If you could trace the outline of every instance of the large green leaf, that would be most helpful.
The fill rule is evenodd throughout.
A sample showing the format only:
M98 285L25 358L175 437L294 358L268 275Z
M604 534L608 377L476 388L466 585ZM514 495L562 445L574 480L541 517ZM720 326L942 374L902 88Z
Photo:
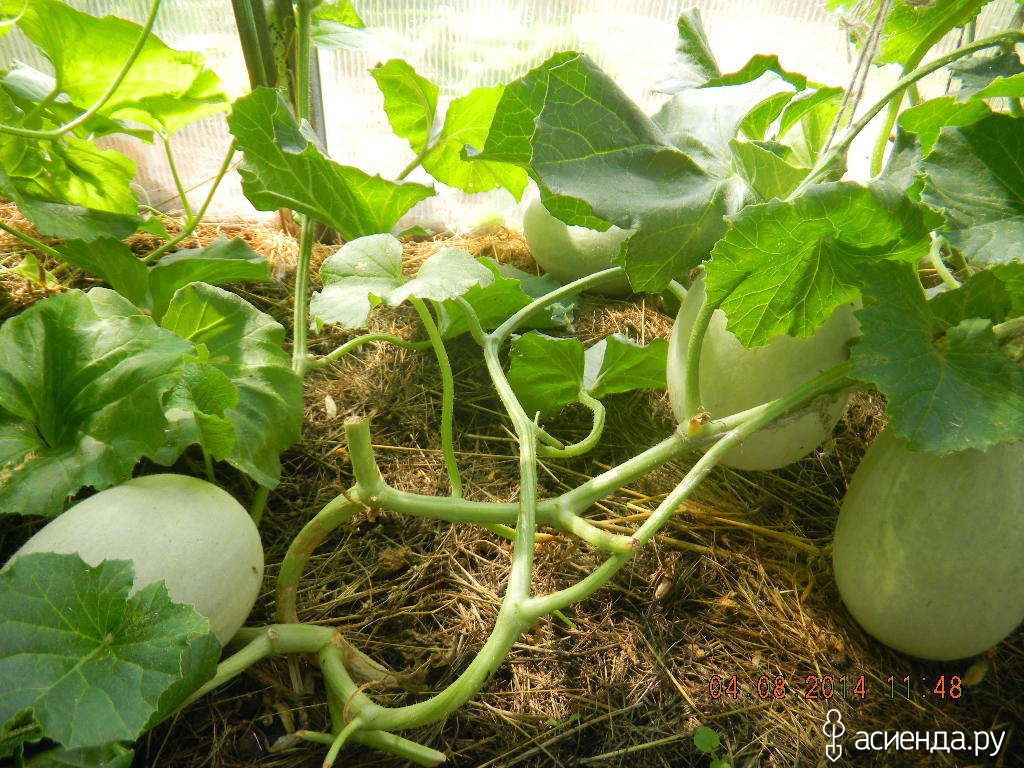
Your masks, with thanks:
M1024 260L1024 163L1024 119L995 114L971 125L944 131L923 163L926 179L922 200L942 211L947 221L948 239L974 263L984 265Z
M559 288L562 284L547 275L540 276L532 275L505 264L498 264L485 257L478 260L493 273L493 283L473 285L461 296L473 309L482 327L486 330L493 330L517 311L523 308L537 298ZM470 331L470 324L460 303L454 299L440 303L439 329L445 338L453 338ZM576 301L572 298L552 304L547 311L536 313L522 325L526 328L552 328L566 325Z
M887 397L892 429L907 439L912 450L944 453L972 448L983 450L997 443L1024 437L1024 368L1004 354L993 335L991 317L958 317L947 308L937 315L921 288L913 264L879 263L864 269L867 285L865 307L857 312L863 336L852 352L853 376L875 384ZM964 304L977 312L977 303Z
M619 334L614 334L599 341L586 350L578 339L553 337L531 331L515 339L512 344L508 378L527 414L539 413L543 417L553 416L566 406L579 401L582 392L598 399L610 394L648 388L664 389L667 358L667 342L661 338L644 347Z
M205 247L179 250L163 257L152 266L148 266L120 240L105 237L90 243L72 239L56 247L63 259L83 270L102 279L136 305L150 310L154 318L159 321L176 291L190 283L201 282L217 285L246 281L271 282L272 278L266 260L241 239L220 237Z
M54 237L89 241L104 237L123 238L134 233L140 220L137 216L90 209L80 205L37 197L22 190L22 185L7 175L0 166L0 195L14 202L25 217L30 220L40 233Z
M282 347L285 334L282 326L235 294L200 282L180 288L171 300L162 321L162 326L194 344L200 354L180 381L186 392L176 391L167 416L172 424L172 447L177 453L193 441L206 446L216 458L225 460L266 487L275 487L280 479L280 454L300 438L303 415L301 379L292 371L289 357Z
M79 240L69 240L56 247L62 259L88 273L100 278L135 305L141 307L149 307L149 270L145 263L120 240L107 237L90 242Z
M203 247L178 250L162 257L149 269L149 280L152 298L151 308L154 316L159 320L178 289L194 282L202 282L217 286L238 282L255 282L266 283L274 282L266 259L254 250L241 238L227 238L222 236Z
M1000 51L994 54L990 53L979 54L953 63L949 67L960 86L955 97L958 101L973 100L995 97L1016 97L1024 95L1024 65L1016 51Z
M732 219L730 230L715 248L707 269L708 299L719 305L728 317L728 328L748 347L764 346L779 334L808 338L840 306L860 298L860 268L875 261L889 259L916 262L929 248L928 230L921 208L887 185L867 187L846 181L814 185L797 199L748 206Z
M417 154L424 152L430 139L436 117L439 87L420 75L405 60L393 59L384 64L379 64L370 71L384 97L384 108L392 128L397 135L408 140L413 151Z
M487 191L500 186L511 192L519 200L528 182L528 175L522 168L506 163L463 159L465 146L479 148L485 145L495 111L505 87L499 86L476 88L465 96L452 101L446 111L444 126L423 162L423 168L439 181L471 193Z
M42 51L53 66L64 92L73 103L83 108L90 106L105 93L139 39L141 27L133 22L111 16L96 18L57 0L3 0L0 9L10 13L22 13L18 26ZM202 56L196 53L175 51L151 34L136 61L112 97L102 108L100 114L111 118L131 120L145 124L167 135L202 117L226 110L228 101L217 75L205 66Z
M163 443L166 423L161 405L162 395L173 385L190 344L155 325L154 321L113 291L97 288L87 294L73 290L48 298L6 322L0 330L0 514L58 515L66 499L84 487L105 488L126 480L138 459L155 451Z
M873 61L879 65L894 63L904 64L921 60L926 51L954 28L968 24L990 0L930 0L926 2L918 2L911 0L898 0L892 4L885 22L880 49ZM828 7L864 17L865 23L861 28L866 31L879 10L880 0L870 0L866 3L855 0L829 0Z
M700 85L721 75L720 69L712 51L703 26L699 9L690 8L683 11L677 19L678 37L675 60L667 77L658 86L658 90L664 93L673 93Z
M431 188L415 183L395 183L331 161L316 147L314 138L302 130L284 100L273 89L259 88L236 102L228 121L238 147L246 155L241 170L243 192L258 210L291 209L309 216L334 228L347 240L391 230L402 216L416 203L434 194Z
M983 101L958 102L954 96L946 96L926 101L903 111L899 117L899 124L901 128L917 135L925 155L930 153L939 137L942 129L948 127L961 127L971 125L987 117L992 112Z
M637 231L627 242L622 259L632 286L637 290L662 290L670 280L699 263L724 230L725 195L721 179L709 175L691 157L670 144L664 133L590 59L580 54L560 53L505 88L481 158L516 163L526 168L540 186L546 208L568 224L607 229L607 223Z
M23 556L0 575L0 699L0 723L5 723L29 709L42 729L42 735L70 750L104 746L111 742L135 740L156 712L167 709L167 695L184 674L183 670L202 668L201 682L214 674L220 646L205 639L212 637L208 622L191 606L172 603L162 582L153 583L130 597L135 572L128 561L108 560L93 568L75 554L40 553Z
M466 252L455 248L444 248L426 259L414 277L407 280L402 273L402 244L391 235L375 235L361 238L346 244L323 263L320 273L324 289L314 294L310 304L310 315L317 325L334 324L344 328L365 328L370 311L381 303L396 307L411 297L442 302L461 296L475 286L490 285L495 277L488 268Z
M8 171L10 180L24 196L84 207L90 209L134 217L139 207L131 186L136 170L135 163L121 153L111 150L100 150L90 142L68 136L54 140L30 141L21 137L0 135L0 146L24 142L39 154L30 170L22 162Z

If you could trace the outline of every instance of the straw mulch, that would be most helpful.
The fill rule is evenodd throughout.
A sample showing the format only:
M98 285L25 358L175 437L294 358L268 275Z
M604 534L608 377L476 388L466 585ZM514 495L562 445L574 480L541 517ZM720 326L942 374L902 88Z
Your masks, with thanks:
M1011 730L1002 766L1023 765L1020 726L1024 719L1024 638L1019 634L980 659L941 665L917 662L888 650L865 636L844 610L830 572L830 541L840 500L863 451L882 426L877 398L857 396L830 445L796 465L776 473L715 472L656 542L601 591L566 613L569 625L551 616L523 637L483 692L444 722L410 735L450 755L450 765L480 768L524 766L708 766L690 737L700 723L718 730L732 766L824 766L821 724L830 706L843 711L849 738L856 730ZM384 703L411 701L452 681L484 642L496 615L509 565L510 544L479 529L384 513L363 516L331 538L313 560L299 594L302 619L342 629L346 637L389 668L407 673L409 691L375 690ZM346 415L370 415L382 473L396 487L436 495L448 490L438 444L439 378L431 355L371 344L307 381L305 435L285 456L285 472L262 524L268 563L266 587L252 620L256 624L271 615L269 595L282 554L299 526L352 481L342 428ZM308 659L265 662L149 734L139 744L137 764L180 768L202 766L320 766L324 752L283 738L296 729L328 727L317 672ZM472 340L459 339L450 350L457 378L458 451L468 498L513 501L517 494L515 444ZM666 436L674 428L664 392L612 397L603 444L585 459L543 462L540 492L555 495ZM671 322L651 297L625 302L586 297L576 312L574 332L587 343L615 331L644 342L667 335ZM197 239L205 243L220 233L243 237L272 260L281 285L240 287L239 293L286 324L289 320L288 289L296 243L270 226L203 225ZM670 464L591 510L593 521L617 532L636 528L685 471L688 461ZM601 559L586 547L552 535L537 546L537 591L561 588L585 575ZM407 244L410 268L442 245L454 245L526 268L533 267L521 236L502 229ZM932 677L958 674L970 683L960 701L890 698L888 676ZM867 679L867 696L812 700L805 697L807 675ZM955 756L906 752L848 765L971 766ZM584 412L569 411L549 425L556 435L578 439L589 428ZM420 332L409 313L387 310L374 323L412 339ZM390 767L401 764L377 753L355 749L344 753L338 765ZM41 292L10 276L2 279L10 307L22 306ZM711 698L711 676L738 676L742 696ZM759 699L755 689L760 676L788 681L784 698ZM314 339L313 351L327 352L350 335L329 332ZM22 250L0 239L0 260Z

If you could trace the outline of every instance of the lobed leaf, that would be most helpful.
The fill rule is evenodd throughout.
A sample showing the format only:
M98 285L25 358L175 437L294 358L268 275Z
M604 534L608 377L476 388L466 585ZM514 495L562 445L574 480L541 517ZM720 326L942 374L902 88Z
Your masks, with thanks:
M726 313L729 328L747 348L766 345L779 334L808 338L840 305L856 301L860 295L860 271L866 264L885 259L915 262L926 254L929 246L928 229L921 208L887 185L865 187L848 181L814 185L795 200L748 206L730 220L730 230L715 247L706 275L708 298Z
M455 248L444 248L427 258L420 267L415 277L407 280L402 271L402 244L391 235L377 235L360 238L347 243L324 262L321 268L323 289L312 296L309 315L317 325L335 324L343 328L366 328L370 311L381 303L397 306L412 297L442 302L461 296L474 287L491 285L495 277L488 268L466 252Z
M228 122L238 147L246 155L241 170L243 192L258 210L292 209L333 227L346 240L391 230L402 216L416 203L435 193L431 188L416 183L398 183L371 176L356 168L339 165L326 157L299 125L284 100L273 89L259 88L235 102Z
M478 87L463 97L453 100L446 111L445 121L439 136L423 162L424 169L439 181L470 193L484 192L499 187L506 189L519 201L528 182L528 175L523 169L508 163L481 160L471 161L463 157L466 146L481 147L485 145L495 112L504 90L504 85L491 87Z
M961 316L980 311L976 296L928 302L912 265L882 262L863 268L866 284L866 306L857 312L863 335L852 351L853 376L876 385L887 397L892 429L908 440L911 450L944 453L972 448L983 451L996 443L1024 438L1024 368L1003 353L992 331L993 320L988 312L979 317Z
M997 113L971 125L945 129L922 165L926 178L921 200L941 211L946 219L946 235L950 243L962 251L971 262L983 266L1024 260L1024 167L1019 160L1024 154L1024 120Z
M202 355L184 370L177 383L179 389L167 404L171 430L171 441L159 459L170 464L188 444L197 442L268 489L276 486L280 478L280 453L299 440L303 418L301 379L292 371L290 358L282 347L285 334L283 326L233 293L202 283L193 283L178 290L170 302L161 325L194 345Z
M138 24L112 16L97 18L56 0L3 0L0 11L22 14L17 25L41 50L53 66L63 91L73 103L83 108L90 106L106 92L138 40L142 29ZM111 99L102 107L100 114L109 118L137 121L169 136L199 118L227 110L229 103L217 74L206 67L202 56L196 53L175 51L151 34L134 64Z
M71 751L137 739L156 712L167 712L168 694L188 670L201 669L200 682L213 676L220 650L209 629L209 622L191 606L172 603L162 582L152 584L131 595L134 573L130 562L111 559L91 568L76 554L39 553L22 556L0 574L0 618L6 630L0 635L0 724L29 711L41 728L41 735Z
M0 514L59 515L66 499L85 486L100 490L127 480L137 460L156 451L163 442L166 425L161 401L180 373L183 355L191 349L189 343L156 325L153 320L113 291L96 288L87 294L76 290L50 297L4 323L0 333Z
M379 64L370 71L384 97L384 109L393 130L398 136L408 140L413 151L417 154L424 152L430 139L436 117L439 87L420 75L405 60L393 59L383 64Z
M664 389L666 385L667 342L660 338L645 347L617 333L601 340L586 350L578 339L552 337L534 331L518 337L512 343L509 374L509 380L526 412L546 417L555 415L566 406L579 401L582 392L599 399L607 395L648 388Z

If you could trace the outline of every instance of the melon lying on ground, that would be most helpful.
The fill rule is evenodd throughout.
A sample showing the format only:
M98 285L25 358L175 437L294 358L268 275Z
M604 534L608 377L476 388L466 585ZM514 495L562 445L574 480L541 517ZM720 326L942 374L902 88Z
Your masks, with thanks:
M144 476L98 493L70 508L35 534L10 559L36 552L76 553L92 566L106 559L131 560L135 568L134 590L163 579L172 600L192 605L210 621L211 629L223 646L229 641L248 618L262 582L264 562L260 535L249 514L233 497L213 484L191 477L173 474Z
M834 574L846 607L867 632L894 649L926 659L951 660L982 653L1008 636L1024 617L1024 442L998 444L985 452L970 450L943 456L909 451L905 440L886 429L869 449L853 477L841 509L834 540Z
M858 333L853 305L845 305L836 310L811 338L801 339L783 335L775 338L766 346L748 349L726 328L727 317L720 309L714 312L703 343L700 366L701 407L714 418L721 418L788 394L817 375L845 361L849 355L848 343ZM829 438L848 402L848 395L838 394L818 399L807 409L758 432L727 452L721 463L742 470L766 470L779 468L804 457ZM667 374L669 395L676 418L684 424L694 415L685 412L686 353L692 327L705 297L703 279L697 279L688 293L677 316L670 340Z
M623 242L631 236L633 230L624 230L613 226L604 232L582 227L568 225L550 214L540 201L536 199L529 204L524 214L524 233L534 259L543 270L562 283L567 283L613 266L613 260L619 253ZM625 276L619 275L592 289L598 292L614 296L628 295L632 292Z

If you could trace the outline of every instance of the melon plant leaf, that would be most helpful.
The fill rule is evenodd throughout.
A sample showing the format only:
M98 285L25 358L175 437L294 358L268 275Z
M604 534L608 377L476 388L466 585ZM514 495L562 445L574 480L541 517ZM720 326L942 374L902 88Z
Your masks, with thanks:
M334 324L344 328L366 328L370 311L381 303L397 306L411 297L442 302L461 296L473 287L492 283L495 277L490 270L467 252L454 248L444 248L427 258L420 267L415 277L407 280L402 271L402 244L391 235L383 234L363 237L347 243L324 262L320 271L323 289L313 295L310 304L311 318L319 325Z
M0 333L0 513L57 516L66 499L87 485L99 490L127 480L138 459L155 451L163 443L166 424L160 399L174 384L190 344L157 326L154 321L112 290L95 288L87 294L76 290L50 297L4 323Z
M563 407L578 401L580 392L583 388L585 365L585 351L582 342L575 338L556 338L533 331L518 337L512 342L508 379L525 411L532 416L539 413L541 417L555 416Z
M614 334L599 341L585 351L584 389L595 398L601 398L606 395L640 389L667 389L666 370L668 350L668 341L657 338L647 345L641 345L620 334Z
M384 109L392 128L396 135L408 140L413 152L420 155L427 147L436 118L439 87L420 75L403 59L393 59L383 64L379 64L370 71L384 97Z
M518 337L512 342L509 379L527 414L539 413L543 417L553 416L566 406L579 401L581 392L599 399L606 395L648 388L664 389L667 357L667 341L659 339L646 346L640 345L619 334L615 334L599 341L587 350L577 338L554 338L534 331Z
M400 183L369 175L359 169L338 164L327 158L315 144L315 139L300 127L288 106L277 92L268 88L258 88L236 102L227 122L245 159L240 169L243 191L258 210L291 209L331 226L346 240L391 230L403 215L418 202L434 194L430 187L410 182Z
M203 356L196 363L215 368L221 375L210 373L189 390L199 410L190 412L171 403L168 415L176 441L173 446L178 452L194 439L203 443L203 435L214 442L206 443L219 456L264 487L274 488L280 479L280 454L299 439L303 416L301 380L291 369L291 361L282 346L285 335L283 326L235 294L203 283L193 283L180 289L171 300L162 322L163 327L191 342ZM224 418L229 421L234 433L233 444L225 455L226 443ZM234 396L225 390L228 383L234 386ZM196 400L197 393L203 396L203 401Z
M728 317L728 327L746 347L764 346L779 334L808 338L840 306L860 298L860 269L866 264L885 259L915 262L926 254L929 246L928 229L921 208L887 185L867 187L846 181L814 185L795 200L771 202L747 207L731 220L730 230L715 247L707 269L706 282L709 300L718 304Z
M638 230L627 242L621 259L634 290L661 291L671 279L699 263L724 230L724 201L719 178L708 175L692 158L669 143L664 133L587 56L562 52L505 88L480 159L514 162L527 169L540 186L545 207L568 224L607 229L607 224Z
M32 140L0 133L0 156L3 160L8 185L15 187L20 196L78 206L89 209L128 216L135 216L139 205L130 186L136 171L135 163L121 153L111 150L101 150L88 141L69 136L51 140Z
M130 596L135 573L129 561L108 560L92 568L76 554L37 553L22 557L0 575L0 618L5 628L0 638L0 724L30 709L44 736L70 750L104 746L110 742L135 740L164 702L164 697L182 677L184 669L201 668L205 680L215 673L219 644L199 641L211 635L208 621L191 606L172 603L162 582L153 583Z
M492 87L478 87L463 97L453 100L446 111L444 124L438 137L423 162L424 169L439 181L470 193L484 192L499 187L506 189L519 201L528 182L528 175L522 168L506 163L481 160L471 161L462 157L466 146L481 147L485 145L494 114L504 90L504 85Z
M895 63L904 64L920 60L926 50L955 28L968 24L990 0L932 0L926 3L910 2L894 2L885 21L880 49L873 60L876 65ZM856 14L861 12L864 3L857 4L856 0L829 0L828 7ZM866 22L870 22L878 12L880 0L871 0L867 5Z
M972 125L944 130L922 165L926 177L922 200L942 212L946 219L947 239L974 264L987 265L1024 260L1024 167L1019 160L1024 154L1024 119L994 114Z
M984 101L957 102L954 96L945 96L927 101L903 111L899 117L899 125L906 131L916 134L925 155L930 153L939 137L942 129L948 127L962 127L974 124L990 115L991 111Z
M658 84L657 90L663 93L671 94L706 83L709 79L720 77L721 73L702 24L699 8L688 8L681 13L677 20L678 36L675 59L666 78Z
M22 13L18 25L53 65L63 91L73 103L83 108L90 106L104 94L137 42L142 28L136 23L111 16L98 18L77 10L58 0L4 0L0 8L9 13ZM174 51L151 34L134 64L113 96L100 110L100 115L143 123L166 135L172 134L191 122L227 109L229 103L219 79L198 53Z
M781 146L781 152L760 143L732 140L730 144L737 168L748 184L762 200L784 199L795 189L808 173L809 169L792 165L785 156L788 152L787 148Z
M750 58L744 66L735 72L719 76L709 80L700 87L706 88L739 85L755 81L770 71L799 90L803 90L808 84L807 78L801 74L785 70L776 55L756 54Z
M121 240L108 237L103 237L91 242L79 240L69 240L55 247L63 260L94 276L101 278L120 294L139 307L149 307L149 269L143 261L128 248Z
M197 248L182 249L166 255L154 263L149 270L149 280L152 297L151 309L155 318L160 319L177 290L193 282L201 282L217 286L238 282L271 283L273 279L266 259L255 251L241 238L229 238L221 236L205 246Z
M104 237L125 238L134 233L140 220L137 216L90 209L80 205L45 199L24 192L0 167L0 195L13 201L25 217L30 220L39 232L48 236L89 241Z
M996 97L1016 97L1024 95L1024 65L1016 51L1001 51L994 54L980 54L959 60L949 66L955 80L959 82L960 86L955 95L956 101L973 100Z
M928 305L936 321L948 327L957 325L966 318L987 318L997 324L1024 314L1024 262L995 266L974 275L959 288L940 293L930 300Z
M991 317L958 317L941 306L938 315L924 295L912 264L878 263L863 269L867 282L865 307L857 312L863 335L852 351L853 376L876 385L887 397L892 429L899 435L908 439L911 450L944 453L972 448L983 451L996 443L1024 438L1024 368L1004 353L993 334Z
M90 243L74 240L56 246L63 259L83 270L102 279L136 305L150 310L154 318L159 322L176 290L194 282L203 282L216 285L247 281L258 282L272 282L268 263L243 240L220 237L205 247L179 250L163 257L152 266L148 266L121 241L110 238L102 238Z
M373 39L364 22L350 0L339 0L335 2L324 2L316 6L311 15L311 26L310 39L317 47L339 50L360 50L368 47Z
M0 78L0 85L21 108L24 114L29 111L37 112L31 127L50 129L55 128L80 117L87 110L73 103L65 92L48 101L48 97L58 86L54 77L19 61L13 61L9 70ZM153 143L154 132L125 121L112 119L101 114L93 114L72 131L73 135L95 139L112 134L121 133L135 137L147 143Z
M528 305L531 301L560 287L560 283L549 276L538 276L523 272L509 265L499 264L488 258L479 258L480 262L492 272L493 283L474 285L461 296L473 309L484 330L493 330L517 311ZM470 331L470 326L462 307L455 299L440 303L439 329L444 338L454 338ZM575 299L554 303L546 312L538 312L522 325L527 328L549 328L565 326L575 304Z
M131 768L135 752L117 742L103 746L72 749L58 747L36 754L24 761L25 768Z

